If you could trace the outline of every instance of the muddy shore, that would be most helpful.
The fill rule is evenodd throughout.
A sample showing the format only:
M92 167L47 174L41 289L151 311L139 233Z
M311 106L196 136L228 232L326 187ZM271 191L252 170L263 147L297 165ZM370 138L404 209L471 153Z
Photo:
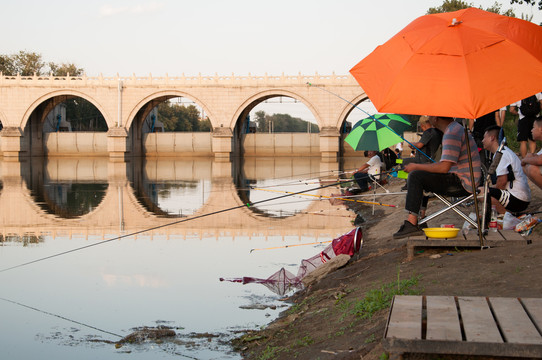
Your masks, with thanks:
M431 248L417 249L413 261L407 261L406 239L393 240L392 236L406 217L403 209L404 195L392 195L385 198L387 202L399 204L398 208L375 207L367 206L355 210L362 212L365 221L362 225L364 242L359 255L353 258L343 267L329 274L320 281L294 294L289 300L293 305L275 321L261 331L252 331L234 341L234 345L245 359L387 359L387 355L382 346L381 342L389 309L389 299L397 289L403 293L431 295L471 296L542 297L542 225L538 225L528 237L533 243L522 242L486 249ZM457 227L463 226L463 220L453 212L447 213L429 222L429 227L437 227L441 224L453 224ZM536 212L542 208L542 191L531 183L533 198L527 211ZM458 356L434 356L418 354L406 358L425 359L463 359ZM391 192L399 191L405 181L393 178L387 187ZM428 213L442 207L436 199L429 203ZM470 213L470 208L464 208L464 212Z

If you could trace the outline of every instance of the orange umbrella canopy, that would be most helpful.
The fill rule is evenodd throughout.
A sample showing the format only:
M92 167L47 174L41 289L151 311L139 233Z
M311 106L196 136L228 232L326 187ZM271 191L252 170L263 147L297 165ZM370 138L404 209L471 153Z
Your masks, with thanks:
M504 16L469 7L460 11L428 15L419 17L349 70L364 90L379 112L457 117L464 118L476 118L526 97L542 91L542 27L524 20Z

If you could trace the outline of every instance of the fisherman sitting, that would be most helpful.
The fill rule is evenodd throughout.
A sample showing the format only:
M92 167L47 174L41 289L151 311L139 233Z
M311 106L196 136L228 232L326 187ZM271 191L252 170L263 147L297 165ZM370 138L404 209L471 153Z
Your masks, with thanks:
M418 218L422 204L423 195L425 191L447 196L459 197L468 195L474 191L481 178L481 166L480 159L474 139L469 135L466 140L464 127L450 117L430 116L429 120L433 126L443 132L442 149L442 154L439 162L426 164L412 163L405 166L404 171L408 172L407 189L405 208L408 212L408 218L393 236L395 239L424 234L418 226ZM470 148L475 183L471 184L468 150Z
M379 175L381 171L383 164L381 159L377 151L367 151L364 153L365 157L370 157L369 161L364 164L354 173L354 177L362 193L363 192L369 190L369 181L379 181Z
M497 212L503 214L507 210L511 212L519 212L526 209L531 199L531 194L527 179L521 167L521 161L518 157L512 150L505 146L502 151L502 157L496 169L497 180L495 186L489 188L489 192L492 205L496 205ZM482 140L483 148L495 154L499 146L499 134L502 128L494 124L486 129Z

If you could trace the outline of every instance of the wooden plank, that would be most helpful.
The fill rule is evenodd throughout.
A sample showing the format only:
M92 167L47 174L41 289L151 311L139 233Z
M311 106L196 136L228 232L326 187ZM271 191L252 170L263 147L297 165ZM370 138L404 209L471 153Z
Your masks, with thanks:
M501 328L503 335L507 343L536 344L542 344L542 336L540 335L528 316L523 307L517 298L507 298L497 297L489 299L496 318Z
M522 298L521 301L525 307L527 311L531 317L534 323L537 327L540 333L542 330L542 298Z
M463 355L463 358L472 358L468 355L499 357L508 357L528 359L542 358L542 345L528 344L496 343L486 343L463 341L419 340L412 340L392 338L385 338L382 342L383 346L386 351L400 353L448 354ZM430 358L439 358L437 357L427 357Z
M388 329L386 335L387 338L417 339L421 339L422 331L422 296L395 296L391 311L390 319L388 325Z
M503 341L488 304L484 297L459 297L458 300L466 338L467 341L472 342L503 343Z
M427 306L427 331L426 340L437 340L460 341L462 340L460 325L457 309L454 297L450 296L427 296L426 298Z
M502 235L504 239L511 241L527 241L527 237L524 237L519 233L513 230L498 230L498 232Z

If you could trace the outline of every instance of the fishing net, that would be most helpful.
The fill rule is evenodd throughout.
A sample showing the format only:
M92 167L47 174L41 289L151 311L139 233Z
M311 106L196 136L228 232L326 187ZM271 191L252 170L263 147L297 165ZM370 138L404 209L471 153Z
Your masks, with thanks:
M282 296L294 289L303 289L302 279L317 268L338 255L344 254L352 256L360 250L362 243L362 229L358 227L345 234L335 239L322 251L308 259L303 259L298 270L297 275L293 274L284 268L282 268L269 277L265 279L250 277L234 278L228 279L220 277L220 281L227 281L245 284L254 283L261 284L278 295Z

